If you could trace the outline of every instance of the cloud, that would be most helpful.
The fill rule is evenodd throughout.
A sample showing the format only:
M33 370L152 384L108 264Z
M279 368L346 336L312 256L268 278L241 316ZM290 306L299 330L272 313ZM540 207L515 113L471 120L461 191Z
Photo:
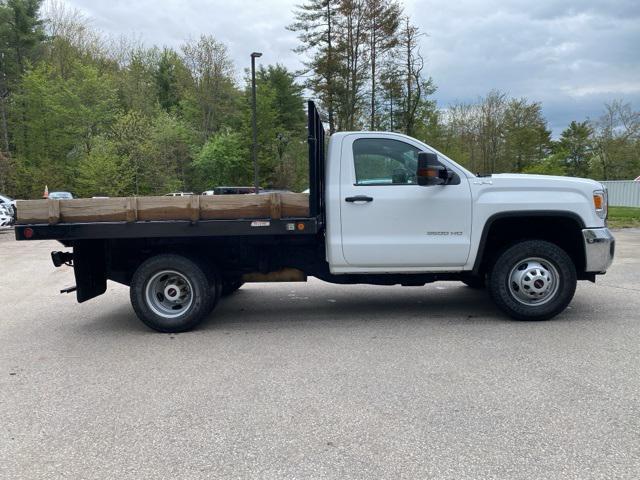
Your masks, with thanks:
M404 0L406 10L421 29L429 35L423 39L422 50L427 60L427 70L438 86L436 97L441 107L457 100L471 101L496 88L515 96L523 96L541 102L552 129L556 135L572 120L598 116L605 101L621 98L640 108L640 47L640 2L636 0L466 0ZM67 0L93 18L95 26L112 35L136 35L148 44L178 46L185 40L207 32L227 44L235 61L240 79L252 51L263 51L263 63L279 62L294 70L301 67L300 59L292 50L297 44L296 35L284 28L293 21L293 7L303 0L224 1L220 0L112 0L108 2L92 0Z
M634 102L636 108L640 108L640 48L640 4L637 0L599 1L588 0L486 1L458 0L454 2L443 0L409 0L407 8L415 23L429 35L423 45L430 72L438 86L437 99L442 105L456 100L471 101L495 87L515 96L524 96L542 103L545 114L556 136L573 119L593 118L599 115L604 102L619 98Z

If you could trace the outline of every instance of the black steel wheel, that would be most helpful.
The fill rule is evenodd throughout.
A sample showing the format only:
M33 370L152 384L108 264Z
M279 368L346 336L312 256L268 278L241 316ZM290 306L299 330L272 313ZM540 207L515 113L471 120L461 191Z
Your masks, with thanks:
M162 254L150 258L141 264L134 273L130 287L131 304L140 320L152 329L165 333L175 333L190 330L200 323L212 309L217 301L216 288L212 289L208 277L200 266L192 260L184 256L172 254Z
M509 247L498 256L489 273L488 280L488 289L491 297L498 307L514 319L523 320L547 320L562 312L572 300L576 289L577 279L575 266L567 253L555 244L539 240L530 240L517 243Z

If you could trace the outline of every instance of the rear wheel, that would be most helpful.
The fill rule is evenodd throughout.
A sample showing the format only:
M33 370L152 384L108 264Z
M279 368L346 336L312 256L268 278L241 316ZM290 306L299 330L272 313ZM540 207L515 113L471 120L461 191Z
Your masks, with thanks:
M130 296L132 305L137 315L141 321L151 328L160 332L173 333L190 330L200 323L212 309L217 299L215 286L212 290L208 277L204 271L193 261L183 256L171 254L166 254L152 257L141 264L133 276L130 288Z
M575 267L571 259L564 250L554 244L545 241L533 240L518 243L504 250L497 258L489 273L487 286L491 296L498 307L513 318L520 320L543 320L550 319L564 310L572 299L575 292L577 280Z

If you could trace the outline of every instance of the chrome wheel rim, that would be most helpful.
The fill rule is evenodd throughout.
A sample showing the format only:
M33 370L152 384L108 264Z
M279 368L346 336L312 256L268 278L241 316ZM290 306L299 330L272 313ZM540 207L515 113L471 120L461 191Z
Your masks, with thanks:
M193 288L191 283L187 277L179 272L171 270L163 270L153 275L146 284L145 293L145 297L147 304L152 311L163 318L176 318L187 312L193 303Z
M508 282L509 290L513 298L524 305L533 306L537 306L545 304L554 298L559 289L559 274L556 266L547 260L536 257L532 257L518 262L512 269L508 278Z

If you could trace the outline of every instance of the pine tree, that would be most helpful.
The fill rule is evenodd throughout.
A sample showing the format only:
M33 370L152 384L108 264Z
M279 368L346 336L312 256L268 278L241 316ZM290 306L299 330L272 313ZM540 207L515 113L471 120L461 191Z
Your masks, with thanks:
M41 43L45 38L42 19L38 15L43 0L9 0L0 2L0 127L2 131L1 150L5 158L11 156L8 117L8 106L11 95L17 86L18 80L25 70L27 63L35 60ZM6 179L0 170L0 185L6 184Z
M304 63L308 77L306 84L317 96L328 115L329 133L333 134L336 130L336 119L335 111L337 106L336 89L336 80L339 60L336 52L337 34L337 28L336 24L340 0L308 0L307 2L297 7L295 13L295 22L286 28L297 33L301 44L294 50L299 53L305 54L309 57Z
M371 130L376 130L379 125L376 120L377 110L377 85L378 81L388 81L389 77L383 78L379 72L379 63L393 61L385 56L397 46L399 40L397 35L402 11L398 3L388 0L367 0L366 5L367 19L367 32L369 39L369 56L371 89L370 94L370 113L369 126ZM394 98L391 97L391 104Z

